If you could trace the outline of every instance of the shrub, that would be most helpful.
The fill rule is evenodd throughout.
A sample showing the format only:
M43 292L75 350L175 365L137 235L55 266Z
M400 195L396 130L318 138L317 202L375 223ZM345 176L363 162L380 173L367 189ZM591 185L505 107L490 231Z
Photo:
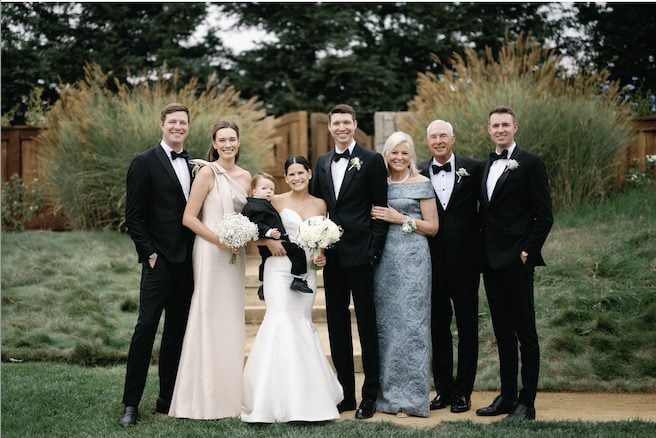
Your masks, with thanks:
M102 72L97 65L86 65L85 79L72 86L63 88L60 99L48 114L47 127L38 139L43 149L42 170L45 185L56 204L70 220L73 227L79 229L122 225L125 204L125 179L128 166L135 155L158 143L162 136L159 126L159 115L162 107L171 102L179 102L189 107L191 114L190 132L184 146L193 157L204 158L211 141L211 128L216 121L223 119L234 121L240 126L241 144L239 164L252 171L261 169L268 148L272 146L274 133L273 118L267 117L261 103L255 99L241 100L239 92L225 82L214 82L199 93L196 79L179 88L176 74L164 74L161 79L151 83L145 82L135 85L115 83L116 92L112 92L106 86L111 76Z
M507 42L495 58L488 47L485 57L479 55L472 49L466 49L464 58L457 55L453 58L453 70L446 70L438 77L431 73L419 74L416 97L409 103L410 116L401 121L401 127L419 140L426 138L425 129L433 119L443 119L452 122L457 140L456 149L461 154L484 158L492 149L492 143L487 132L487 117L490 110L499 105L511 106L517 115L520 128L515 136L519 145L543 158L547 167L555 206L577 205L586 200L598 201L605 197L613 187L613 168L620 154L633 140L628 107L621 97L618 85L609 81L607 72L594 73L582 72L568 77L560 66L562 58L527 38L520 37L517 42ZM419 159L431 156L427 148L419 148Z
M3 183L2 188L2 228L5 230L12 230L23 231L26 225L43 206L43 195L37 178L29 185L24 183L18 174L14 173L7 182Z

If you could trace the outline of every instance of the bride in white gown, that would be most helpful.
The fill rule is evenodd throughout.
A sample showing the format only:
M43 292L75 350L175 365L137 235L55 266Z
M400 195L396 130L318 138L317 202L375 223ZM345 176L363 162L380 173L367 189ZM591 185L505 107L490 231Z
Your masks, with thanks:
M336 406L343 398L342 388L328 362L315 326L312 322L312 310L316 293L316 272L309 267L311 256L306 255L308 266L308 284L314 291L313 295L290 290L292 278L290 271L291 265L289 258L279 256L285 253L279 241L267 240L267 245L274 256L267 259L264 269L264 287L266 312L244 369L243 382L241 420L251 423L265 423L299 421L324 421L340 418ZM289 157L285 165L285 177L292 191L273 197L272 204L279 212L286 230L292 242L296 241L300 224L311 216L326 215L326 206L324 201L309 194L308 187L311 176L310 165L304 157ZM325 265L325 256L315 257L315 263L320 266Z

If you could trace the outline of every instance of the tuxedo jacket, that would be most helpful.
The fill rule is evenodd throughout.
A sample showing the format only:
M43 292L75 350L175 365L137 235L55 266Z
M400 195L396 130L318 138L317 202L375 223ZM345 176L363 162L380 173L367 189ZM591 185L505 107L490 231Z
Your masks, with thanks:
M335 198L331 169L333 150L319 157L313 179L312 194L325 200L330 218L344 229L342 237L327 254L327 258L335 254L343 267L354 267L376 263L381 257L388 226L387 222L371 219L371 209L373 205L387 206L387 170L382 155L356 144L348 164L340 190L339 196ZM359 161L360 169L354 164Z
M249 197L247 202L242 210L242 214L248 218L257 225L258 229L259 238L266 238L266 234L271 228L276 228L280 231L282 239L286 239L286 232L280 216L276 209L272 206L271 202L266 199L262 199Z
M140 263L146 261L154 251L173 263L180 263L190 257L193 244L194 235L192 231L182 225L182 219L186 203L186 199L179 181L168 156L162 147L158 144L135 157L129 167L127 175L126 222L128 232L134 242Z
M497 181L490 199L487 194L487 179L491 163L486 161L481 182L481 210L484 250L484 255L492 269L502 269L511 266L520 256L521 251L525 251L529 254L526 264L530 266L545 265L541 250L553 223L552 204L548 179L545 165L541 158L522 149L517 145L509 159L516 160L519 166L511 170L506 168Z
M483 161L458 155L454 155L455 161L454 172L461 168L466 170L469 175L460 177L455 175L454 186L446 210L442 205L436 193L435 196L439 219L439 229L437 235L428 238L434 265L441 273L459 275L468 274L478 274L482 271L481 231L479 211L480 183L483 171ZM432 163L432 159L419 165L420 173L430 179L429 169Z

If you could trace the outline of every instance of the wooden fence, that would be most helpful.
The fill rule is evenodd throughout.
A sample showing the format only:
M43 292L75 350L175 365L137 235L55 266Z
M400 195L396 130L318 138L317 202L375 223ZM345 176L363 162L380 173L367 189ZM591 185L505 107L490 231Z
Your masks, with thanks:
M328 130L328 114L301 111L284 115L276 119L275 124L277 140L263 170L273 175L276 180L276 193L289 190L284 181L283 167L285 160L291 155L302 155L309 159L314 169L318 157L333 148L333 142ZM28 183L39 177L38 172L39 148L36 142L36 138L42 130L38 127L26 126L2 127L1 174L4 183L16 172L24 182ZM616 174L619 179L624 178L629 168L633 167L644 172L647 168L646 155L656 155L656 117L640 117L633 119L637 134L635 142L624 152L616 167ZM384 141L390 133L396 130L400 113L382 112L375 115L376 140L359 129L354 134L357 142L370 149L381 150ZM29 228L66 229L66 218L60 215L53 215L51 204L46 201L46 205L40 213L28 226Z
M271 156L267 160L263 170L276 178L276 193L287 191L288 187L284 180L284 163L290 155L302 155L309 159L314 169L318 157L332 148L333 144L328 128L328 114L299 111L276 118L275 125L277 140L273 147ZM14 174L18 174L24 182L28 183L39 177L38 172L39 148L35 139L41 132L41 128L30 126L17 126L13 127L2 127L1 174L3 183ZM52 204L46 200L46 204L35 219L28 224L28 228L54 229L66 229L66 218L61 215L53 215ZM373 148L372 137L357 128L355 135L356 141L369 149Z

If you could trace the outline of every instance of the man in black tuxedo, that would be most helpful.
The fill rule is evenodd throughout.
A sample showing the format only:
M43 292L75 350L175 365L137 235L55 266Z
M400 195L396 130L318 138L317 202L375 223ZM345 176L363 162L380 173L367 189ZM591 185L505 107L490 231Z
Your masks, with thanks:
M534 298L534 268L545 264L541 254L541 250L553 223L551 196L545 165L541 158L519 147L514 138L518 125L513 111L506 107L498 107L489 113L488 131L497 148L485 166L481 186L481 211L485 260L483 277L499 354L501 393L490 406L476 410L477 415L486 416L509 414L509 418L528 419L535 419L534 401L536 396L539 370L539 347L535 321ZM521 356L521 373L522 387L518 397L517 376L519 367L518 358L518 343Z
M478 289L480 280L481 264L479 204L480 185L483 163L475 159L453 154L452 150L455 142L452 124L441 120L435 120L427 127L427 144L434 157L420 166L423 175L430 178L435 191L439 217L440 229L436 237L429 237L432 262L432 283L431 322L433 350L432 367L437 396L430 403L430 410L443 409L450 405L451 412L459 413L468 411L471 407L471 398L476 373L478 353ZM453 378L453 353L451 323L454 312L458 331L458 358L457 377Z
M189 130L189 110L181 104L168 104L161 111L160 127L163 134L161 142L133 159L127 174L126 221L128 232L135 243L138 259L142 266L139 313L128 355L123 401L125 408L118 424L125 427L136 424L138 416L138 406L144 390L154 342L162 311L165 315L159 358L160 389L156 407L158 413L168 413L177 372L193 288L193 280L191 254L194 236L192 232L182 225L183 214L189 194L191 182L191 172L187 161L189 157L182 147Z
M387 171L382 155L368 150L355 142L354 135L357 124L354 108L340 103L329 112L329 130L335 142L335 150L319 157L317 163L313 181L312 194L325 200L330 218L345 231L333 248L326 251L327 262L324 271L327 319L332 359L344 392L344 400L337 406L340 412L356 409L355 382L350 310L349 305L352 292L360 340L365 380L362 389L362 400L355 414L356 419L370 418L374 414L379 385L378 345L373 290L373 266L380 259L385 241L387 229L387 222L370 219L372 205L387 206Z

